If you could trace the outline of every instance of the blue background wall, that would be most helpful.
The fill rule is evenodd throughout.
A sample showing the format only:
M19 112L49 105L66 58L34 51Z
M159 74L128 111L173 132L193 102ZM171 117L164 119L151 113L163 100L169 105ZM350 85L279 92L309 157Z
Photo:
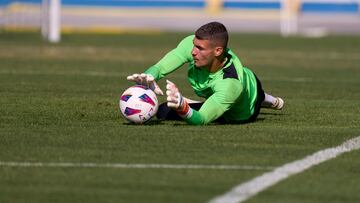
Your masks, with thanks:
M176 0L61 0L62 4L66 6L104 6L127 7L145 7L149 8L153 7L158 8L205 8L205 0L190 0L186 1ZM359 13L359 7L357 2L353 1L343 0L345 1L336 1L338 2L331 1L322 3L316 2L304 2L301 7L302 12L331 12L354 13ZM276 10L280 9L280 1L275 0L273 1L257 1L255 2L250 0L228 1L224 0L224 8L237 9L242 9L265 10L263 9L272 10ZM7 5L13 3L19 2L30 3L40 3L42 0L0 0L0 5Z

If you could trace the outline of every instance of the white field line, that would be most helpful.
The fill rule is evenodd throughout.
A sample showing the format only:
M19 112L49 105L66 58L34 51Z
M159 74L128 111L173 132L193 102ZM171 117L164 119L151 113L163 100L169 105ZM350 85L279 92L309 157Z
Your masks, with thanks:
M62 162L50 162L46 163L42 162L8 162L0 161L0 166L13 167L48 167L71 168L110 168L133 169L190 169L203 169L226 170L271 170L275 167L265 166L237 165L205 165L183 164L137 164L115 163L84 163Z
M295 161L274 169L273 170L255 178L249 181L234 187L228 192L209 201L209 203L237 203L242 202L254 196L260 192L291 176L302 172L314 166L326 161L334 158L344 153L354 150L360 149L360 136L355 138L351 139L336 147L324 149L306 157L303 159Z

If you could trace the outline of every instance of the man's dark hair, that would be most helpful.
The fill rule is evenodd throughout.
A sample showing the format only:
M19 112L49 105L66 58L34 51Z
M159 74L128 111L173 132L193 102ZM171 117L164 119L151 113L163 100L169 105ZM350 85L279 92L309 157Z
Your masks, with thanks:
M211 22L201 26L200 28L196 30L195 35L196 38L202 40L209 40L213 42L218 46L222 46L225 49L227 47L228 39L228 33L226 28L222 23L216 22Z

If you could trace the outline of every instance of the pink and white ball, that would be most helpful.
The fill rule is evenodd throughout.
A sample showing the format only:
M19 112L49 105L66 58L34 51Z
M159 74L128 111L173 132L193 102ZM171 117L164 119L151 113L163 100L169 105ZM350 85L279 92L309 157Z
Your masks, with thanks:
M144 123L149 120L156 115L158 108L158 101L155 93L150 89L144 86L136 85L126 89L120 98L119 104L121 112L124 117L131 122L138 124Z

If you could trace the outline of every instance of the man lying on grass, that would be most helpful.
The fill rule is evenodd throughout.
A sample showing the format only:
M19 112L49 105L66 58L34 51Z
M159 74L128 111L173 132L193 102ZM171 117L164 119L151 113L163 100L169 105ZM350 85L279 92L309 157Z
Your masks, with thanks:
M167 80L166 90L167 102L160 105L157 115L159 119L171 120L176 119L184 119L188 124L199 125L207 124L213 121L223 123L246 123L255 121L260 111L261 106L279 110L283 109L284 101L279 97L274 97L264 92L261 83L255 75L250 69L243 67L238 57L227 47L228 39L228 33L226 27L222 24L218 22L211 22L202 26L192 35L186 37L179 43L177 47L168 53L157 63L149 68L143 74L134 74L127 77L128 80L150 87L156 94L163 95L162 91L159 87L156 82L168 74L179 68L185 63L189 63L188 72L188 80L197 95L206 99L205 102L198 102L183 97L179 90L173 82Z

